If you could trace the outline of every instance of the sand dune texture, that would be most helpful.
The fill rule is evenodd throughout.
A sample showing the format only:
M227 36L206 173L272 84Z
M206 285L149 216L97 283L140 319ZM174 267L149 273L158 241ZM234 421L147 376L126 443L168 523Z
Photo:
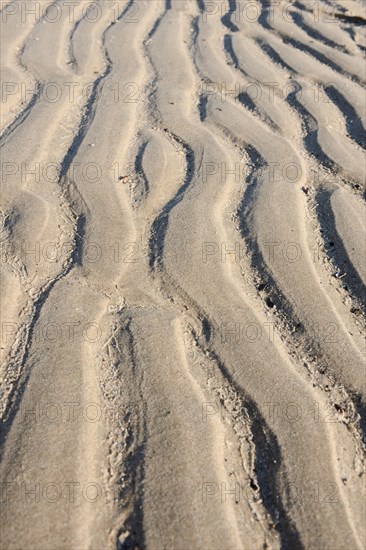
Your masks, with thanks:
M157 549L365 549L365 495L364 436L366 428L365 327L365 150L366 17L364 0L309 1L105 0L88 1L1 1L2 40L1 369L2 549L52 550Z

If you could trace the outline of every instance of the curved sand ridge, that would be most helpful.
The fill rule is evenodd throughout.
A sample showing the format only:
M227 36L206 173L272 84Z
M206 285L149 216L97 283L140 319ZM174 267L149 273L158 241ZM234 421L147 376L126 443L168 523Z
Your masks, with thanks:
M72 18L64 2L28 2L39 15L23 19L22 4L3 2L3 81L13 83L3 104L1 150L3 171L2 236L2 392L2 548L103 548L363 548L365 544L364 438L365 434L365 164L364 59L363 2L285 3L258 1L258 18L241 1L213 2L186 0L112 2L101 0L87 13L83 1L76 4ZM56 102L44 97L44 89L50 81L64 92ZM50 24L52 9L61 16ZM20 93L24 81L28 94Z

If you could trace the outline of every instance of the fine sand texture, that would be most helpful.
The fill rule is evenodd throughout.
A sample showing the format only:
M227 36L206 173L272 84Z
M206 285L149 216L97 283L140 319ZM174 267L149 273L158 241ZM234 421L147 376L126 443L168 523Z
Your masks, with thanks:
M366 244L365 165L366 5L365 0L217 0L52 0L1 0L1 281L1 550L300 550L363 550L366 544L365 434L366 430L365 323Z

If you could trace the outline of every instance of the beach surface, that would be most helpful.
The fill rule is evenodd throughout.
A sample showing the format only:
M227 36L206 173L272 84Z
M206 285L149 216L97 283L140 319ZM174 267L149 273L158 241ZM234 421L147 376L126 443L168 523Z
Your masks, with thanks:
M1 397L1 549L6 550L163 550L365 549L365 434L366 430L365 323L366 244L365 165L366 4L363 0L309 1L108 0L84 1L1 1L2 88L1 107Z

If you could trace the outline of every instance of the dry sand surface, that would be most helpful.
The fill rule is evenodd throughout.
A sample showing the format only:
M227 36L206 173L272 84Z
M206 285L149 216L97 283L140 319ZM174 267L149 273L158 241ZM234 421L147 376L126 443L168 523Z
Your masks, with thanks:
M365 327L365 172L366 119L365 98L365 0L280 1L264 0L97 0L93 1L2 0L1 233L1 404L2 426L1 451L1 550L214 549L365 549L365 499L364 436L366 430Z

